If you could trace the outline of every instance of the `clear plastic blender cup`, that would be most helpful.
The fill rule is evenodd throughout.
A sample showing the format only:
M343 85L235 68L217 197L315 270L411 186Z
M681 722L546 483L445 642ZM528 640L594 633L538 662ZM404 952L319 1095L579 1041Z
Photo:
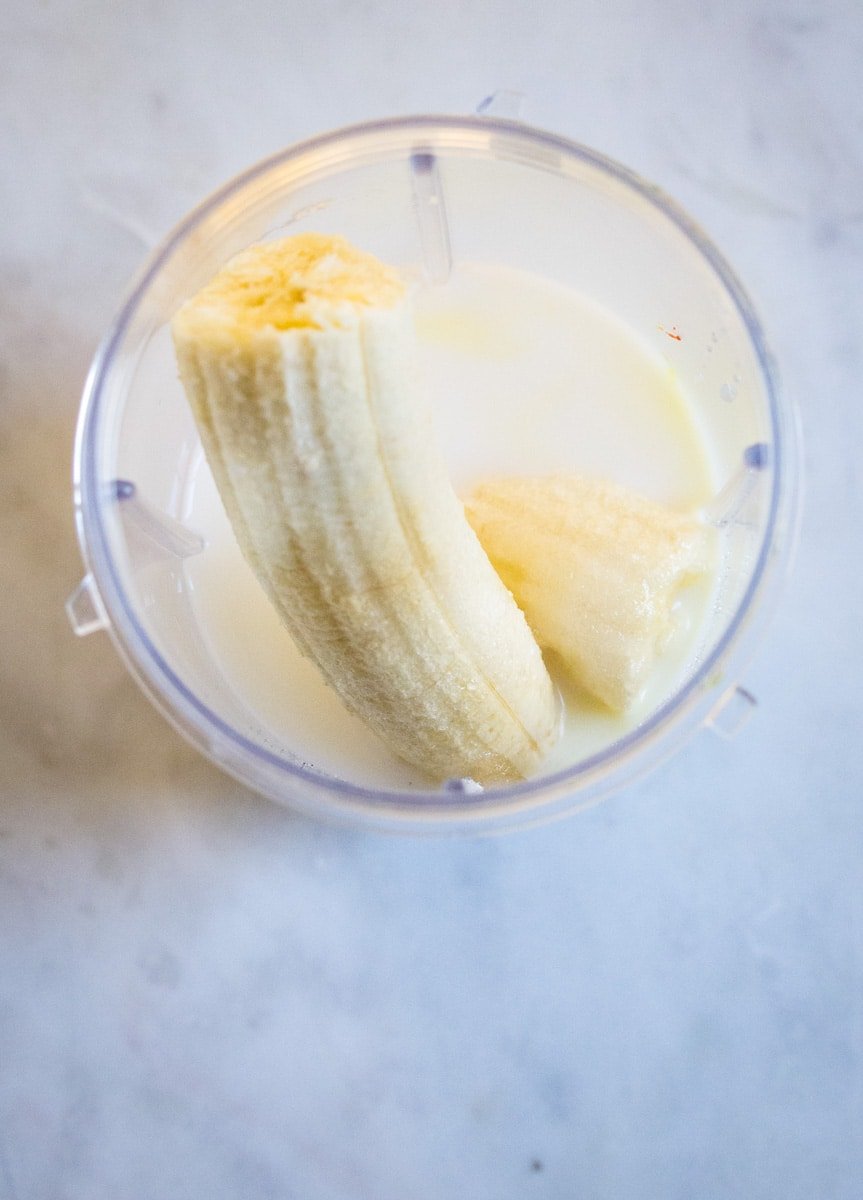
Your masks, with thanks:
M735 679L789 555L794 523L797 470L792 416L780 397L758 320L734 276L707 239L672 203L634 175L584 147L514 122L485 118L419 117L359 125L292 147L234 180L193 212L152 256L104 341L91 369L80 412L74 468L77 525L87 573L68 608L79 634L105 627L141 687L178 729L212 761L261 794L305 812L396 828L493 828L546 818L604 798L670 753L703 724L733 724L748 701ZM361 761L336 774L311 759L288 718L281 729L266 721L231 686L195 602L192 563L213 549L187 519L189 487L203 466L198 436L176 373L168 328L173 315L231 256L254 242L307 228L342 234L388 263L411 269L435 287L461 259L501 264L564 284L595 301L648 340L666 336L660 325L667 314L679 314L687 333L675 350L675 369L707 435L725 487L711 506L721 543L719 575L699 661L670 697L629 733L592 755L521 783L482 790L468 781L394 786Z

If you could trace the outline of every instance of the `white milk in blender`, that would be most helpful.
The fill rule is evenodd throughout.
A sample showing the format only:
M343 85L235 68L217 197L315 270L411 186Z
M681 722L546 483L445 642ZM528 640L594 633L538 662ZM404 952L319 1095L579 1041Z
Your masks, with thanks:
M461 265L445 285L417 291L416 312L422 367L442 451L456 489L461 495L486 476L505 474L537 475L569 470L613 480L653 499L683 509L697 509L715 495L717 482L702 431L667 359L612 314L571 290L533 275L496 266ZM206 551L187 561L188 582L198 624L228 687L253 720L267 730L269 745L329 774L371 787L429 786L416 770L396 761L361 721L347 713L312 664L298 653L238 548L202 454L189 478L183 519L206 539ZM624 716L613 716L556 677L564 700L563 733L542 770L559 770L599 751L631 731L676 690L696 667L713 583L708 579L684 590L676 606L676 632L637 706Z

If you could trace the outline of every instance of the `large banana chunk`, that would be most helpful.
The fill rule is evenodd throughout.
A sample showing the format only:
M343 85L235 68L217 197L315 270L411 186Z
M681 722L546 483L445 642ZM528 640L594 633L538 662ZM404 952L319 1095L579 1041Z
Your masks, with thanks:
M401 757L437 779L466 775L484 783L520 778L534 770L557 735L558 715L554 689L526 620L498 577L468 523L439 456L417 385L412 318L398 275L339 238L307 234L259 245L241 254L176 315L173 333L180 374L195 415L207 458L240 546L298 645L316 664L343 700Z
M613 484L574 476L560 476L536 479L503 478L481 484L467 501L466 513L496 569L522 609L541 647L555 652L576 684L614 710L623 711L637 699L672 627L672 607L680 586L711 567L710 531L696 519L660 506Z

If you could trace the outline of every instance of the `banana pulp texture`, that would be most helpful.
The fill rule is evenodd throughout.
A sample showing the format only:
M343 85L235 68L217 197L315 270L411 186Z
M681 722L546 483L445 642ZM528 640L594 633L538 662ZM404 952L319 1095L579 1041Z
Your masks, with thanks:
M482 483L467 500L466 513L496 569L525 614L541 647L554 651L568 675L581 688L617 712L629 708L638 697L673 627L673 604L680 588L712 566L710 530L694 517L668 509L611 483L571 475L535 479L503 478Z
M350 710L361 716L395 753L436 779L467 776L484 783L516 779L533 772L558 733L558 702L535 639L469 525L435 446L429 413L420 399L410 306L398 275L340 238L306 234L259 245L239 255L175 316L172 328L180 375L194 412L211 470L241 548L300 649L313 660Z

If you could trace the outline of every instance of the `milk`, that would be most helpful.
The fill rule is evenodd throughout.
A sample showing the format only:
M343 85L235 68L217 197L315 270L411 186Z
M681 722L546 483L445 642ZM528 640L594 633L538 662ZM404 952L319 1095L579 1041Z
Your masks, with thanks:
M486 475L537 474L568 470L608 478L676 508L698 508L714 495L717 483L704 436L666 358L607 311L562 286L519 271L482 264L464 264L444 286L417 289L415 305L421 364L440 445L456 490L463 494ZM370 787L428 787L428 779L396 760L362 722L348 714L312 664L298 653L239 550L202 454L188 472L183 516L188 526L204 534L207 550L186 562L187 582L198 625L225 683L266 744L328 774ZM675 634L638 705L624 716L614 716L586 698L551 668L563 700L562 737L543 765L543 772L562 769L608 746L637 726L689 676L697 663L713 581L707 580L682 592L675 615Z

